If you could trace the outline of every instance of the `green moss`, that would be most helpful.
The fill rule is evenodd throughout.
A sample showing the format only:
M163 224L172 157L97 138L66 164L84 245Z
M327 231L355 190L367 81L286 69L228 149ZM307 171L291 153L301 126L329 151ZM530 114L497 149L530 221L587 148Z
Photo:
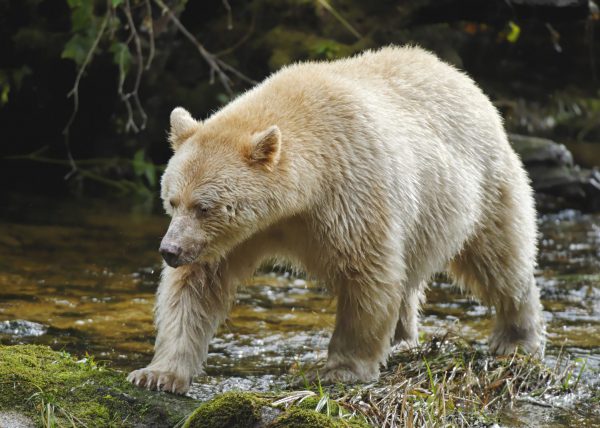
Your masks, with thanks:
M152 392L133 386L127 382L123 373L97 365L90 357L79 360L64 352L56 352L45 346L27 345L0 346L0 411L16 411L32 417L52 426L86 426L90 427L139 426L172 427L185 420L184 427L193 428L239 428L268 423L273 416L283 411L268 427L334 427L368 427L359 417L339 419L338 414L346 412L333 401L329 400L329 418L326 405L319 414L315 409L320 399L312 397L286 411L271 408L270 404L275 396L262 396L251 393L232 392L224 394L198 406L199 402L188 398L165 393Z
M319 397L313 396L315 397L309 397L305 399L301 402L295 406L302 409L311 410L316 410L317 407L320 401ZM321 408L320 413L327 414L328 409L327 408L329 405L329 414L336 415L339 413L339 405L333 400L329 400L328 405L325 405Z
M344 425L335 421L324 415L313 410L309 410L300 408L293 408L276 419L268 428L338 428Z
M261 399L250 393L230 392L219 396L197 408L188 418L184 424L184 428L241 428L253 426L261 420L261 408L268 404L267 400Z
M35 418L42 417L55 421L56 425L86 425L90 427L148 425L161 426L173 426L194 408L198 404L195 400L163 393L150 392L133 386L127 382L123 373L99 366L90 358L78 360L66 353L54 351L45 346L27 345L0 346L0 410L16 410Z

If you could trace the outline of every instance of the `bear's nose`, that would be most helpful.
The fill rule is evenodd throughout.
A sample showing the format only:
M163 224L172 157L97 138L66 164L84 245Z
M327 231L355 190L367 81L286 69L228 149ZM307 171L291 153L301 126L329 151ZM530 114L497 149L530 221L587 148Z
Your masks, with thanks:
M161 243L159 250L160 253L167 264L172 267L176 267L179 266L179 257L182 252L182 248L177 245L169 243Z

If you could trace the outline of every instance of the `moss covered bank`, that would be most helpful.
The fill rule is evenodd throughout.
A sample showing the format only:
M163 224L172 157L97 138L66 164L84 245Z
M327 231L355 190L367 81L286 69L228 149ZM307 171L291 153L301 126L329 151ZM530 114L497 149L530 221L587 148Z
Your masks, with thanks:
M96 364L91 357L77 359L65 352L56 352L45 346L28 345L0 346L0 415L26 416L33 425L57 427L68 426L106 427L121 426L219 428L263 427L268 428L299 427L368 427L359 417L341 419L327 416L304 406L292 406L287 409L282 405L273 405L278 396L261 396L250 393L228 393L221 395L206 403L201 403L190 398L148 391L130 385L125 378L125 374Z

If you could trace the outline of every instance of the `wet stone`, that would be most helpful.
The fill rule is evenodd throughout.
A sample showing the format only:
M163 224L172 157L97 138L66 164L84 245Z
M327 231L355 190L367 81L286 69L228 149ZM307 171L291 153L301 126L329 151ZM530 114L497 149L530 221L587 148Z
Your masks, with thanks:
M29 417L25 415L21 414L17 412L11 411L3 412L5 411L0 411L0 428L35 428L36 426L35 422Z
M17 337L40 336L44 335L47 332L48 328L46 325L30 321L24 320L9 320L5 321L0 321L0 334L4 334L13 336Z

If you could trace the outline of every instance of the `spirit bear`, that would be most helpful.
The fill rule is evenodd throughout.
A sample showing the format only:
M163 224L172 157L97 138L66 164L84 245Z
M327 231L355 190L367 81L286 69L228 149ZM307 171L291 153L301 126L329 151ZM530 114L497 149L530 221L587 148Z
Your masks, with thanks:
M499 114L472 79L418 47L390 47L337 61L303 63L287 66L204 121L196 121L184 108L175 108L171 115L170 139L174 152L162 179L161 197L172 220L159 249L165 261L155 309L157 333L154 358L148 367L130 373L129 380L139 386L178 393L186 392L206 361L209 342L230 308L238 283L252 274L260 263L270 258L289 261L325 283L337 299L336 321L321 379L327 382L374 381L394 342L417 345L417 321L426 281L436 272L445 271L468 292L495 310L496 320L490 340L490 351L502 354L513 352L518 345L530 352L542 351L544 331L539 294L533 276L536 257L536 217L529 180L519 159L509 145Z

